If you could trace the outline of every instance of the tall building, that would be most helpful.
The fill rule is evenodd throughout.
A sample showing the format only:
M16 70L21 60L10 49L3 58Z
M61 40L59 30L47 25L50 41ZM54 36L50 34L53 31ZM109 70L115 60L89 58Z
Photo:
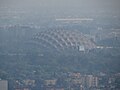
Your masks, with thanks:
M89 88L92 87L97 87L98 85L98 78L93 76L94 75L88 75L86 79L87 85Z
M0 90L8 90L8 81L4 80L0 80Z

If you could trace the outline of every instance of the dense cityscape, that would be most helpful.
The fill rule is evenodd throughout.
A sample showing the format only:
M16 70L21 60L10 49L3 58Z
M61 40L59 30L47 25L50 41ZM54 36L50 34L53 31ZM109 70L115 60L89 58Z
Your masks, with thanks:
M54 72L54 77L53 77L50 79L42 79L38 80L40 79L35 80L31 79L23 80L17 80L13 81L13 87L9 86L9 85L8 81L4 80L1 80L0 83L1 87L5 88L5 90L9 87L10 90L119 90L120 86L119 84L120 80L120 73L115 74L111 75L108 75L104 73L100 72L99 75L92 75L94 74L89 75L85 74L81 75L81 74L77 72L71 73L73 72L69 72L67 73L63 73L61 74L63 75L58 78L57 79Z
M103 2L103 1L94 0L86 2L87 1L79 1L75 0L75 2L71 1L71 2L62 0L58 2L54 0L50 1L40 1L36 0L36 3L33 3L34 1L29 2L24 0L24 2L20 1L11 0L11 3L6 0L4 2L0 1L0 18L0 90L120 90L120 13L118 4L116 0L115 0L114 5L112 0ZM66 2L69 5L65 5ZM91 2L94 1L94 3Z

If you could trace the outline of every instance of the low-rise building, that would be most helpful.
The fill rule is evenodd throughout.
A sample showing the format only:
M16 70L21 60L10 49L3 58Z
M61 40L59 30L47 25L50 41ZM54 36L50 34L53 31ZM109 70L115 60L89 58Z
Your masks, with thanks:
M52 86L56 85L56 81L58 80L54 79L56 80L46 80L45 79L44 84L47 86L51 85Z

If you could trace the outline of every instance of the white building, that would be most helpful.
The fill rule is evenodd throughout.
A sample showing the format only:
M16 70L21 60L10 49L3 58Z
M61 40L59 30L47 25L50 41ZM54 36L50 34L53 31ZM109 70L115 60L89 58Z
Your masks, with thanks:
M78 50L81 51L85 51L85 47L82 45L80 46L78 46Z

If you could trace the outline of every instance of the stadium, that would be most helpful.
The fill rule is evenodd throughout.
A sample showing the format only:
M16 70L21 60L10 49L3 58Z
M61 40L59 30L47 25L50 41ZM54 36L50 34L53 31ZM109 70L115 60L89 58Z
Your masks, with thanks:
M83 51L87 51L95 48L96 46L90 39L83 35L80 31L76 30L43 30L45 31L41 31L33 36L33 38L28 42L34 46L32 47L36 47L38 51L51 51L49 52L53 51L60 52L64 52L79 51L77 52Z

